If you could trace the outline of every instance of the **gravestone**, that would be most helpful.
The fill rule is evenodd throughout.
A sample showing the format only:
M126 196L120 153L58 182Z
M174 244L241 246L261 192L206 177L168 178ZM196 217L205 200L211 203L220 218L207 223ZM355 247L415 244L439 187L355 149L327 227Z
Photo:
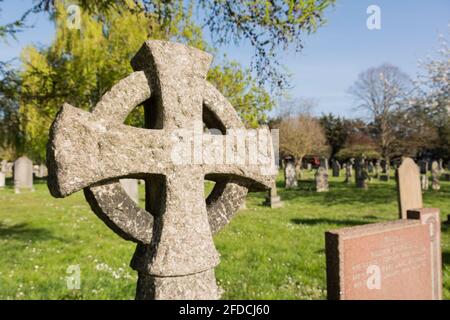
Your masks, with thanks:
M285 189L289 189L296 188L298 185L297 178L297 174L296 170L295 165L292 161L286 161L284 170L285 184Z
M390 179L390 172L389 161L385 160L382 160L381 165L381 173L379 177L380 181L389 181Z
M48 171L46 166L45 164L42 164L38 165L38 168L36 173L36 177L41 178L43 178L47 176L48 175Z
M325 157L321 157L320 160L320 164L319 166L324 168L324 169L328 171L329 167L328 160L329 159Z
M346 163L345 165L344 163L345 175L345 180L344 182L349 184L350 182L351 184L352 169L352 165L350 163Z
M0 189L3 189L5 186L5 177L6 177L5 173L1 172L0 173Z
M433 161L432 166L431 173L432 171L432 189L438 191L436 190L440 190L440 182L439 180L440 176L440 172L439 165L437 161Z
M139 195L138 180L136 179L120 179L120 182L121 186L128 196L137 204L139 204Z
M311 163L307 163L307 169L308 171L312 171L312 164Z
M442 158L440 158L438 163L439 165L439 171L442 172L445 170L444 166L444 162Z
M352 227L326 232L327 295L328 299L341 300L442 300L440 234L439 209L421 209L408 212L408 219Z
M93 211L106 225L123 238L138 243L130 265L138 274L136 299L218 299L220 295L213 270L219 264L219 255L214 246L212 235L226 225L241 206L248 191L274 188L275 157L269 130L246 130L236 111L217 89L205 79L212 59L210 55L197 49L172 42L152 40L146 42L132 60L134 72L114 85L89 112L64 104L51 127L47 156L49 173L48 186L53 197L65 197L82 189ZM146 179L146 203L145 210L138 207L127 195L118 181L123 178ZM124 121L133 109L144 102L145 130L125 125ZM216 183L205 201L204 188L205 178ZM224 144L224 138L226 142L226 160L212 159ZM211 128L221 128L223 135L204 134L204 124ZM240 145L238 137L248 137Z
M367 169L369 174L373 174L374 172L374 165L372 161L369 161L367 165Z
M429 180L428 175L424 174L421 174L420 178L421 180L421 188L424 192L425 191L429 189Z
M399 213L399 219L407 219L407 211L411 209L418 209L423 207L422 193L421 189L420 172L419 168L411 158L404 158L401 165L396 171L397 193L398 197Z
M376 160L375 165L375 178L379 179L381 174L382 169L381 166L380 160Z
M365 162L364 158L358 158L355 163L355 180L357 188L368 189L368 185L367 182L368 178L368 174L365 168Z
M262 204L264 205L274 209L275 208L279 208L283 207L283 203L281 200L280 196L277 195L277 190L275 186L274 187L269 189L267 194L265 198L265 202Z
M32 161L25 156L21 156L14 163L14 171L13 169L14 177L14 185L15 193L20 193L21 190L26 189L31 190L29 191L34 191L33 182L33 166Z
M7 160L3 160L1 161L0 172L1 172L5 174L6 176L7 170Z
M315 182L316 192L327 192L329 191L328 174L327 170L323 167L319 167L315 174Z
M8 174L12 174L13 170L14 164L13 162L8 162L6 166L6 172L7 176Z
M333 159L332 162L332 171L333 177L339 177L340 175L341 166L339 162L337 160Z
M350 170L349 174L350 172L350 177L353 177L353 168L355 164L355 160L356 159L352 158L348 160L350 161L348 163Z

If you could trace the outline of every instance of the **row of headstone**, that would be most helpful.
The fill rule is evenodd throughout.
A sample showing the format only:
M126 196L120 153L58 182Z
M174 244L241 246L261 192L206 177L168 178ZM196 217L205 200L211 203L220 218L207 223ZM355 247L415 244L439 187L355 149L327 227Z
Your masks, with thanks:
M340 229L326 232L327 295L329 299L348 300L387 300L391 299L400 300L442 300L442 265L440 231L440 210L435 208L423 208L420 173L420 169L412 159L405 158L396 171L399 211L399 220Z

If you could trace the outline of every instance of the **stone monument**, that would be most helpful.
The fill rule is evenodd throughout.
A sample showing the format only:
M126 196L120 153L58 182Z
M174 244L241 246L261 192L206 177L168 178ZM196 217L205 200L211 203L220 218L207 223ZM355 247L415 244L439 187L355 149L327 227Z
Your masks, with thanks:
M33 181L33 165L31 160L25 156L21 156L14 163L13 175L14 177L14 185L15 193L20 193L22 189L27 189L34 192Z
M413 209L419 209L423 207L423 203L421 187L420 176L420 172L419 168L411 158L404 158L400 166L396 171L397 192L398 196L399 214L400 219L407 219L407 211Z
M47 165L49 170L48 185L51 194L56 197L65 197L82 189L93 211L106 225L123 238L138 243L130 266L138 273L136 299L219 299L219 293L213 269L219 264L219 255L214 246L212 235L226 225L242 205L248 191L274 188L275 158L270 135L267 129L258 131L258 162L247 161L237 149L250 154L252 143L237 146L236 131L245 136L255 136L247 131L235 110L217 89L205 80L212 57L203 51L177 43L147 40L131 62L134 72L114 85L89 113L65 103L51 127L47 156ZM123 178L146 179L146 203L145 210L138 207L126 194L118 180ZM145 130L125 125L124 120L133 109L143 103L145 113ZM205 157L205 151L223 144L227 140L227 161L211 161L211 156ZM206 200L204 196L204 179L216 181L214 188ZM204 134L203 126L220 129L222 135ZM267 148L260 149L259 141L267 141Z
M283 207L283 203L281 200L280 196L278 196L276 186L273 186L275 187L269 189L265 198L265 200L263 204L264 205L274 209L275 208L279 208Z
M296 167L295 169L295 164L291 161L286 161L284 170L285 184L285 189L292 189L297 187L298 185Z
M319 167L315 174L315 181L316 191L319 192L328 192L329 190L328 175L328 171L323 167Z
M332 171L333 177L339 177L340 175L341 166L339 162L335 159L333 159L332 162Z
M129 197L130 198L137 204L139 204L139 195L138 180L136 179L120 179L120 183L123 189Z
M442 279L439 209L428 208L409 211L406 219L347 228L326 232L327 299L339 300L442 300Z
M432 189L438 191L436 190L440 190L440 179L439 181L440 176L440 172L439 165L437 161L433 161L432 166L431 172L432 174Z

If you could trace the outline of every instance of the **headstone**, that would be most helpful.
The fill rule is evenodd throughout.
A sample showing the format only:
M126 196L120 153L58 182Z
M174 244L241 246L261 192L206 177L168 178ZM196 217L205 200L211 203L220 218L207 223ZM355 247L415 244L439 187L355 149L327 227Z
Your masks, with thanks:
M441 159L443 158L439 159L439 171L442 172L443 172L445 168L444 167L443 159Z
M348 163L348 164L350 171L350 177L353 177L353 168L355 163L355 159L353 158L351 158Z
M351 184L352 169L352 165L350 163L346 163L345 165L344 163L345 175L345 180L344 182L349 184L350 182Z
M328 171L329 167L328 162L328 158L324 157L321 157L320 160L320 167L322 167L326 170Z
M439 177L440 179L440 174L439 165L437 161L433 161L432 166L432 189L438 191L436 190L440 190L440 182Z
M382 160L381 165L381 169L382 169L380 177L380 181L389 181L390 179L390 172L389 161L385 160Z
M347 300L440 300L442 295L440 236L439 209L422 209L408 214L408 219L352 227L326 232L327 295L328 299Z
M33 165L33 173L35 177L38 177L39 173L39 165Z
M396 172L397 189L399 210L399 219L407 219L407 211L411 209L418 209L423 207L422 193L421 188L420 176L420 172L419 168L411 158L404 158L401 165Z
M376 160L375 165L375 178L379 179L381 174L382 169L381 166L380 160Z
M38 167L38 168L36 176L40 178L43 178L47 176L48 175L48 171L46 165L44 164L40 164Z
M421 174L420 178L421 180L421 188L424 192L425 191L429 189L429 180L428 175L424 174Z
M255 131L246 130L231 104L205 79L212 57L203 51L181 44L149 39L131 61L134 72L114 85L90 112L64 104L51 127L47 155L47 162L49 171L48 186L53 197L64 197L82 189L93 211L115 232L122 238L138 243L130 266L139 273L135 299L216 299L220 297L213 270L219 263L219 255L214 245L212 236L229 222L242 205L248 190L262 190L274 187L276 162L270 133L266 128L256 131L258 139L254 139ZM124 191L117 177L136 176L146 177L146 203L145 210L136 205ZM227 152L242 149L233 160L229 154L226 162L212 157L224 144L224 135L204 134L204 118L207 125L226 128ZM144 102L145 130L125 125L124 121L130 112ZM205 176L216 182L205 202L204 194ZM240 161L243 154L255 156L251 151L257 150L257 162ZM248 137L243 145L238 145L237 134ZM157 99L157 108L148 103L150 97Z
M312 164L311 163L307 163L307 170L310 171L312 170Z
M369 174L373 174L374 172L374 165L372 161L369 161L367 165L367 169Z
M277 195L277 191L276 187L274 187L269 189L267 195L265 199L264 205L274 209L275 208L279 208L283 207L283 203L281 200L280 196Z
M356 160L355 167L355 180L357 188L368 189L368 185L367 182L368 178L368 174L365 168L365 162L364 158L359 158Z
M327 169L326 171L324 167L319 167L315 174L315 180L316 188L316 192L327 192L329 191L328 174Z
M122 187L128 196L137 204L139 204L139 195L138 180L136 179L120 179L120 183Z
M25 156L18 158L14 163L14 183L15 193L19 193L23 189L27 189L34 192L33 181L33 166L32 161Z
M295 164L291 161L287 161L285 164L284 172L285 182L285 189L289 189L296 188L298 185L296 167L295 169Z
M339 162L337 160L333 159L332 162L332 171L333 177L339 177L340 175L341 166Z
M12 162L8 162L6 168L6 172L7 176L8 174L12 174L14 166L14 163Z
M0 189L3 189L5 186L5 177L6 177L5 173L1 172L0 173Z
M4 173L6 176L7 170L7 160L2 160L1 163L0 172Z

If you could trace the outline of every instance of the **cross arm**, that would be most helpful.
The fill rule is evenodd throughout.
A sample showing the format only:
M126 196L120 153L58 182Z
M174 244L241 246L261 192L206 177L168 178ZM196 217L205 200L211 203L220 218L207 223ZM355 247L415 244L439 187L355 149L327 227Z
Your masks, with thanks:
M51 128L49 142L47 149L47 162L50 170L48 184L50 191L54 197L64 197L91 185L110 180L130 176L139 177L145 174L160 173L165 171L165 162L170 152L164 145L163 134L161 130L155 130L141 129L112 122L67 104L65 104L58 114Z

